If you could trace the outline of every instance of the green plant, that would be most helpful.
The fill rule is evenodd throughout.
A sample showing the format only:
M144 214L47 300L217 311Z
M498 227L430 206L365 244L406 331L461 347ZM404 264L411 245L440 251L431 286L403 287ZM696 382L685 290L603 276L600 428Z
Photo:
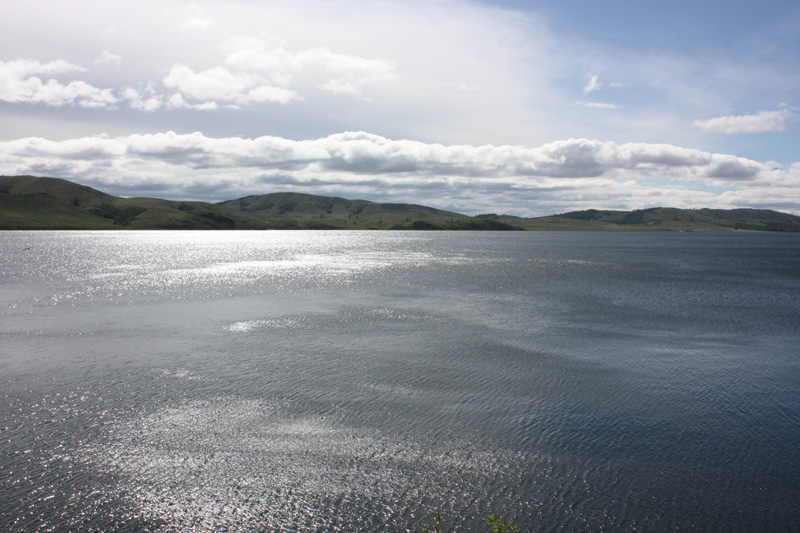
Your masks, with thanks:
M488 517L488 520L492 528L490 533L519 533L519 528L514 521L509 521L495 514ZM433 515L435 522L433 529L423 528L421 533L446 533L446 531L441 528L443 521L440 513L434 511Z
M513 520L509 522L495 514L492 514L488 519L492 527L492 533L519 533L519 528Z
M435 519L435 523L432 531L427 528L423 528L422 533L445 533L440 527L442 524L442 519L440 513L434 511L433 515Z

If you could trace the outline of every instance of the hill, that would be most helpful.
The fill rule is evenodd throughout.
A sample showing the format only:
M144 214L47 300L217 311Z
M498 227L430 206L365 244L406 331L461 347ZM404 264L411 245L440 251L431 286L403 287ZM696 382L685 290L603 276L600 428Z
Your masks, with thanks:
M120 198L63 179L27 176L0 176L0 229L356 229L463 230L640 231L800 231L800 217L769 210L739 209L734 210L657 208L631 211L588 210L537 218L523 218L506 215L488 214L472 217L462 214L414 204L382 203L297 193L275 193L245 197L216 204L191 201L174 201L155 198Z
M171 201L153 198L120 198L62 179L25 176L0 176L0 228L5 229L263 229L280 226L281 221L277 221L209 203Z
M363 200L352 200L298 193L273 193L261 195L250 196L218 204L246 212L264 215L293 217L309 228L352 229L475 230L518 230L519 228L502 221L476 218L461 214L419 205L396 203L380 203Z
M512 230L519 229L503 222L492 220L477 220L465 215L409 204L381 204L372 202L290 193L254 196L217 204L189 201L173 201L155 198L120 198L63 179L27 176L0 176L0 229L127 229L140 230L163 229L433 229Z
M796 232L800 231L800 217L771 210L745 209L683 209L663 207L657 207L640 210L628 211L589 210L572 212L548 217L528 219L515 219L511 217L502 216L497 219L530 230L639 231L766 231Z

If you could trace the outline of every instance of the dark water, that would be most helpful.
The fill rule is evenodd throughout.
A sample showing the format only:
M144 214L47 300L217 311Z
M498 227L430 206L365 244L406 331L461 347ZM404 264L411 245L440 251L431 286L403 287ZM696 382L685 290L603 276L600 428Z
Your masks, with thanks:
M486 531L486 516L494 512L517 521L523 531L800 531L800 237L794 235L696 234L306 232L0 232L0 531L420 531L436 510L458 531Z

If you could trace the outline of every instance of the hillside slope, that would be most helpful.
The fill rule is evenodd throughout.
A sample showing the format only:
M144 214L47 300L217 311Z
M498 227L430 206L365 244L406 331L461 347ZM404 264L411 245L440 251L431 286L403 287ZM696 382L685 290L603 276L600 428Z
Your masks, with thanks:
M0 176L0 229L356 229L469 230L630 231L781 231L800 232L800 217L770 210L740 209L701 209L691 210L662 207L631 211L585 210L538 218L523 218L506 215L488 214L473 217L420 205L396 203L382 203L297 193L275 193L245 197L216 204L191 201L174 201L155 198L120 198L63 179L27 176Z
M477 219L461 214L413 204L393 203L380 203L363 200L349 200L337 197L329 197L298 193L272 193L261 195L250 196L220 203L221 205L256 214L293 217L307 227L313 228L368 229L435 229L458 230L515 230L519 228L501 221Z
M498 217L498 219L528 229L598 230L613 231L731 231L738 230L796 232L800 231L800 217L793 215L770 210L746 209L685 209L656 207L641 210L627 211L589 210L566 213L549 217L516 220L511 217Z
M272 227L282 227L284 221L258 216L217 205L201 202L183 202L149 198L119 198L63 179L25 176L1 177L0 178L0 229L264 229Z
M28 176L0 176L0 229L125 229L140 230L163 229L433 229L514 230L519 229L499 221L479 221L463 215L411 204L380 204L366 201L287 193L249 197L218 204L190 201L175 201L153 198L120 198L63 179Z

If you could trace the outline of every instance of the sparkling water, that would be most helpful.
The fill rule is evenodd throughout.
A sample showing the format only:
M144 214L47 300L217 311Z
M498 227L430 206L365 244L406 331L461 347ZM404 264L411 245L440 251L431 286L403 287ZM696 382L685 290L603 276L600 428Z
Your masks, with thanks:
M518 523L522 531L790 531L800 526L800 235L493 232L164 232L0 232L0 528L4 531L314 532L421 531L438 511L458 531L489 531L487 516L495 512Z

